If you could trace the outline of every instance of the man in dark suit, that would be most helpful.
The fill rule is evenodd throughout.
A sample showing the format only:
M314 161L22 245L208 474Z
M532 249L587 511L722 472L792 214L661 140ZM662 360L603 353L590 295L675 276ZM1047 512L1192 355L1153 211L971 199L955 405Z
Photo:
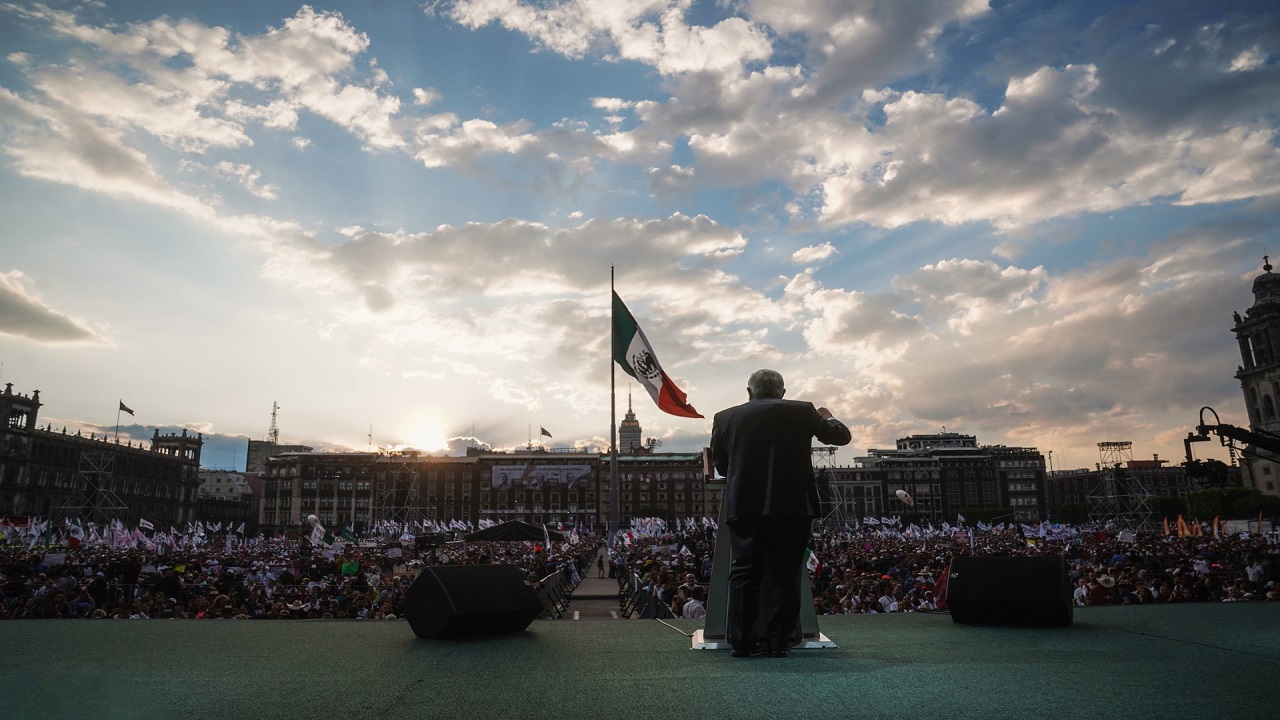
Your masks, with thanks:
M783 658L799 639L800 579L812 519L818 515L819 505L811 459L811 442L814 437L824 444L845 445L851 441L850 431L827 410L808 402L784 400L785 389L782 376L774 370L758 370L748 379L748 402L715 414L710 447L716 470L727 479L723 500L723 516L730 530L731 554L728 594L728 638L736 658L760 653ZM768 588L766 602L761 603L762 584Z

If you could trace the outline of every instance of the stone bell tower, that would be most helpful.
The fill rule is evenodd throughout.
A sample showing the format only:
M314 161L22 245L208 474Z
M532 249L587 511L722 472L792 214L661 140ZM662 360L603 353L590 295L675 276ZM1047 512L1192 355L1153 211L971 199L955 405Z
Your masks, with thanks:
M1277 410L1280 399L1280 274L1274 274L1268 257L1264 257L1263 274L1256 277L1253 283L1254 302L1242 318L1239 312L1234 313L1234 331L1240 348L1242 363L1235 374L1241 384L1251 431L1280 436L1280 415ZM1280 462L1261 449L1249 447L1242 463L1245 484L1270 495L1280 495Z

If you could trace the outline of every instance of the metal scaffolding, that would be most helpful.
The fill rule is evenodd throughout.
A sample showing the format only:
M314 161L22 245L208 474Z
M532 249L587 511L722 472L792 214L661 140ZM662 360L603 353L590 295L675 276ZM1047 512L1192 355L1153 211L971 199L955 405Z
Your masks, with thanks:
M1132 443L1127 441L1098 443L1100 457L1098 482L1091 484L1087 498L1090 524L1116 531L1154 531L1156 514L1151 504L1151 494L1133 472L1129 472L1129 465L1132 461Z
M67 518L78 519L82 524L91 523L102 528L125 513L127 507L114 492L114 453L98 451L81 451L74 489L54 507L52 523L56 529Z
M389 478L388 489L374 504L372 516L375 525L383 521L392 521L402 528L417 528L424 520L435 520L437 512L434 504L418 491L418 472L414 470L406 463L402 463L400 471L392 473Z
M819 517L815 522L825 529L842 528L845 523L846 489L834 482L831 471L834 466L834 454L838 448L831 446L811 447L811 457L814 470L820 506Z

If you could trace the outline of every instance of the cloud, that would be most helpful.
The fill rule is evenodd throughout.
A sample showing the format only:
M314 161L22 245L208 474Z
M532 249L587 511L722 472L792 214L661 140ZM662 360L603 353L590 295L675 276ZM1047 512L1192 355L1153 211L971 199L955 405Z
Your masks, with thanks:
M188 19L173 20L166 17L119 27L99 27L80 23L73 14L36 6L39 10L24 15L97 54L94 63L71 60L65 65L22 63L36 94L32 102L118 137L137 129L178 150L198 153L217 148L234 148L253 144L247 124L261 122L266 129L295 129L299 111L308 111L333 122L359 137L372 150L404 148L403 131L395 119L400 107L398 98L383 92L388 77L376 67L359 82L348 82L342 77L353 73L355 58L369 47L369 38L353 29L338 13L317 12L307 5L278 26L256 35L238 35Z
M502 402L523 406L526 409L531 411L540 409L542 404L537 394L525 388L519 387L506 379L496 379L489 385L489 394L494 398Z
M582 58L589 52L647 64L666 74L702 71L735 71L745 63L767 60L773 51L768 35L764 29L738 17L728 17L711 26L694 26L686 22L688 3L677 0L645 0L633 3L605 3L588 0L564 0L538 5L511 0L461 0L448 9L448 16L465 27L475 29L493 23L526 35L544 47L570 58Z
M1275 131L1269 127L1241 126L1197 132L1182 128L1162 133L1135 123L1112 107L1096 104L1097 69L1091 66L1069 66L1061 70L1043 68L1030 76L1010 80L1004 105L989 114L971 101L913 92L887 94L876 100L887 120L872 140L882 143L874 165L865 161L822 181L822 221L832 225L860 222L892 228L920 220L953 224L980 221L1011 227L1084 212L1103 212L1169 198L1180 204L1216 203L1278 193L1274 178L1280 176L1280 149L1275 148Z
M936 47L936 42L943 29L954 24L967 24L989 13L987 0L929 0L908 3L886 0L834 3L823 0L800 0L784 3L767 0L746 0L743 11L749 18L780 34L798 36L803 43L808 56L806 64L813 69L802 90L802 96L819 104L838 101L939 63L942 58Z
M127 145L121 133L100 127L77 112L61 105L42 105L28 101L0 87L0 107L10 111L6 115L13 134L3 150L13 158L16 170L29 177L79 187L108 195L135 199L179 210L200 217L210 217L213 210L201 201L171 186L152 165L143 153Z
M441 93L433 88L413 88L414 105L423 106L428 106L439 102L442 98Z
M236 180L249 192L256 197L267 200L273 200L277 198L276 187L271 184L260 184L261 172L247 164L236 164L225 161L221 161L212 168L213 173L219 176Z
M801 264L809 264L819 262L831 257L839 252L830 242L825 242L820 245L808 246L795 251L791 257L792 261Z
M1275 196L1280 165L1275 129L1265 122L1280 106L1272 87L1280 65L1269 60L1274 19L1196 25L1181 19L1134 34L1133 18L1121 12L1101 16L1086 35L1100 51L1086 61L1003 64L1021 73L1004 79L999 103L985 104L963 91L895 86L923 72L941 72L962 28L991 33L993 9L980 0L940 0L909 4L877 0L839 6L816 0L786 4L749 1L724 9L719 20L694 25L687 3L671 0L618 4L568 0L537 5L516 0L474 0L431 9L469 29L500 24L571 60L593 57L645 63L663 73L665 99L594 96L589 101L603 118L499 122L443 111L409 117L377 62L359 63L374 42L339 14L307 8L258 34L239 34L184 18L97 27L41 5L11 13L80 44L83 51L57 63L18 53L12 57L32 86L24 97L5 90L17 132L5 148L25 174L209 214L203 203L166 184L130 134L139 131L182 153L201 154L250 146L265 132L296 129L301 112L325 118L357 137L368 150L406 153L428 168L452 168L550 194L580 191L608 164L639 166L656 201L671 205L701 188L775 185L788 196L764 209L768 223L895 228L914 223L990 223L1008 232L1054 218L1157 203L1196 205ZM413 87L411 109L441 105L439 90ZM673 150L686 143L694 161L672 164ZM244 187L264 198L272 191L251 182Z
M0 273L0 333L23 338L42 344L82 343L105 344L109 341L76 319L47 305L36 292L34 282L19 270L14 270L7 273Z
M877 296L823 288L804 275L792 280L812 314L804 323L809 348L842 362L847 372L807 382L814 392L862 425L862 431L887 444L908 428L913 432L940 425L1006 441L1080 450L1104 439L1148 438L1167 423L1191 425L1196 407L1231 401L1240 391L1229 370L1237 362L1229 337L1231 308L1248 305L1247 283L1220 269L1230 266L1255 229L1228 235L1226 227L1206 226L1165 239L1144 258L1124 258L1103 267L1059 273L968 259L941 260L892 279L893 293Z

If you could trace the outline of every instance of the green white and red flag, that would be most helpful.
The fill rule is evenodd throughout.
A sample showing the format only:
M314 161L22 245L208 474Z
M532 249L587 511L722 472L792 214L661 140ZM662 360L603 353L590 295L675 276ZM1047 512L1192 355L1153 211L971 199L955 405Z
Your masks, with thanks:
M703 418L688 402L685 393L679 389L662 369L648 340L615 291L612 297L613 359L630 375L645 386L660 410L673 415L694 418Z

